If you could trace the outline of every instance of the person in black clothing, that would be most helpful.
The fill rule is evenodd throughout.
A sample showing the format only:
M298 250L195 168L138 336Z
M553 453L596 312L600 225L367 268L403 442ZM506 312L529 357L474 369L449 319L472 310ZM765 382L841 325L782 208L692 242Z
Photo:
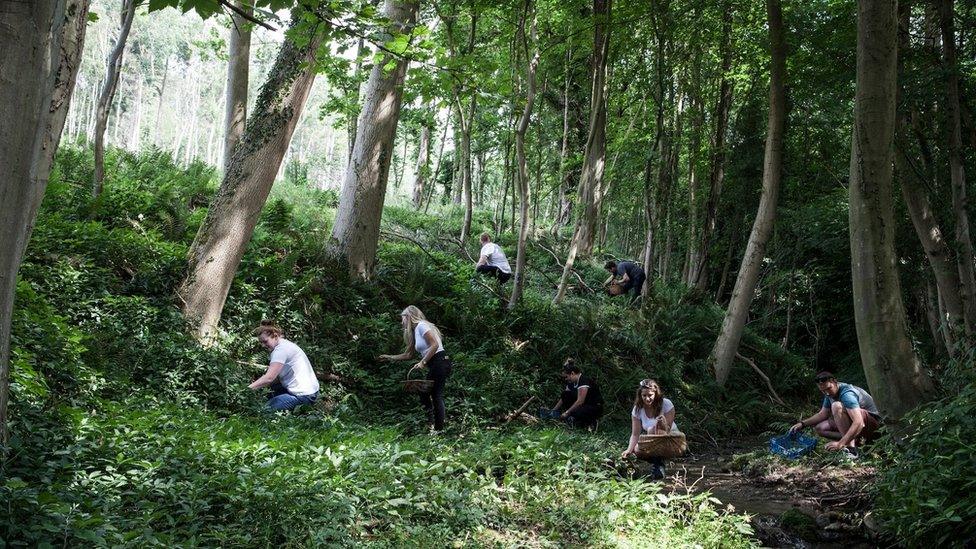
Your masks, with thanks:
M563 391L553 410L553 416L558 412L560 417L572 426L586 427L595 423L603 414L603 399L599 388L593 379L582 374L581 370L573 358L568 358L564 364L562 370L562 376L566 383Z
M610 277L605 284L612 282L616 277L620 277L620 284L622 287L622 293L626 294L633 290L635 298L639 296L641 292L646 279L646 275L643 269L636 263L629 261L622 261L618 263L614 261L608 261L605 265L605 269L610 273Z

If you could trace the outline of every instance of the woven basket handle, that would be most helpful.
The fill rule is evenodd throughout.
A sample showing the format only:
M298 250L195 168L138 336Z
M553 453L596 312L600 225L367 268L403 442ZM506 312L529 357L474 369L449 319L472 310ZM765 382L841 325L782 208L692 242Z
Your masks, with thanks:
M419 370L419 368L415 365L408 370L406 377L407 380L410 380L410 374L415 370Z

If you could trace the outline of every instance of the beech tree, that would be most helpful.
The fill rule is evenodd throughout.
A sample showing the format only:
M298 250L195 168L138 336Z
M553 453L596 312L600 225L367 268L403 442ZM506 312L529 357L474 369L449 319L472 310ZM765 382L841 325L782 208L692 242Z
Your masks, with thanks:
M409 61L406 57L386 58L374 64L364 91L364 101L358 122L354 149L347 168L338 210L328 247L330 254L347 263L351 276L370 277L373 270L385 195L403 92L403 83ZM392 36L403 35L409 36L415 24L419 6L417 1L386 0L383 13L389 21L388 33Z
M0 66L0 156L4 176L0 178L0 283L0 446L7 447L7 409L10 372L10 333L17 275L49 177L55 152L58 147L73 92L84 42L89 6L89 0L37 0L32 2L3 5L0 14L0 46L4 59Z
M223 155L224 171L228 170L234 148L239 141L245 129L248 92L248 83L250 56L251 24L244 15L233 12L231 16L231 27L229 31L227 75L226 82ZM245 15L253 14L253 9L247 2L239 1L235 4Z
M770 65L769 106L767 133L764 158L762 193L758 210L719 335L709 357L709 362L714 372L717 383L721 386L725 384L738 348L758 282L760 269L766 254L766 248L773 226L780 187L783 159L783 142L786 119L786 48L780 0L766 0L771 58Z
M190 248L188 275L178 292L183 304L184 314L196 328L198 337L206 338L215 331L234 276L251 237L298 122L316 74L317 54L329 27L318 19L311 22L305 20L303 8L294 11L290 30L258 96L253 115L248 121L242 138L229 161L220 187Z
M104 178L104 140L109 114L109 110L116 92L120 74L125 47L135 14L136 0L122 0L119 34L106 60L106 74L103 81L97 104L93 144L94 156L93 197L97 198L101 195Z
M849 190L849 222L855 322L861 361L871 391L882 410L897 418L931 396L933 388L915 353L908 335L894 246L894 222L892 192L897 53L897 0L858 0L857 72Z

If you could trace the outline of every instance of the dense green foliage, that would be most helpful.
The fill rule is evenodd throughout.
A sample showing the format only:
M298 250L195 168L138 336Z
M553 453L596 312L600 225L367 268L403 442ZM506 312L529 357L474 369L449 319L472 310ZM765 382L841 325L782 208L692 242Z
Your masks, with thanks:
M706 499L662 494L642 482L624 481L608 463L623 447L632 391L640 377L659 377L680 409L682 421L694 441L700 428L747 431L774 417L758 379L745 367L733 373L738 397L726 402L704 367L704 356L720 320L720 310L693 294L661 284L639 309L581 290L562 307L550 305L550 281L559 268L547 251L534 247L532 261L538 270L522 307L507 314L490 286L477 279L456 245L438 245L437 235L460 222L456 214L427 217L401 208L389 208L376 283L351 283L322 257L321 244L331 219L332 194L282 183L268 204L233 287L224 316L225 336L206 349L187 336L173 293L185 270L185 255L215 181L208 167L177 168L165 153L111 153L105 195L92 203L85 189L90 173L89 155L68 149L61 152L21 273L14 324L11 452L0 488L6 501L0 527L8 543L65 540L70 544L200 543L208 545L299 544L334 541L435 545L459 539L482 545L593 543L641 545L648 536L668 544L743 545L748 528L742 519L717 512ZM405 367L376 363L374 356L401 348L397 313L406 303L416 303L441 326L457 367L448 389L449 429L444 437L426 438L416 401L399 390ZM338 374L348 382L323 385L323 408L272 419L259 414L260 399L245 388L254 373L245 363L266 361L248 330L262 318L276 318L322 370ZM556 373L564 357L574 355L605 388L609 414L598 436L532 428L495 431L496 419L534 393L548 405L558 392ZM782 391L795 390L805 368L779 349L750 334L747 343ZM588 285L597 286L604 275L596 262L582 269Z

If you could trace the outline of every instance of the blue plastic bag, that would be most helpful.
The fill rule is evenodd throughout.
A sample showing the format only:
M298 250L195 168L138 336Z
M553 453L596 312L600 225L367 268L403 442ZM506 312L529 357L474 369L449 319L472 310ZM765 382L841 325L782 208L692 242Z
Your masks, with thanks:
M786 457L790 459L795 459L808 453L813 450L817 442L815 438L804 435L798 432L788 432L784 435L773 437L769 442L769 448L772 453Z

